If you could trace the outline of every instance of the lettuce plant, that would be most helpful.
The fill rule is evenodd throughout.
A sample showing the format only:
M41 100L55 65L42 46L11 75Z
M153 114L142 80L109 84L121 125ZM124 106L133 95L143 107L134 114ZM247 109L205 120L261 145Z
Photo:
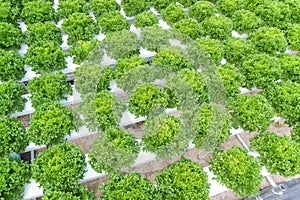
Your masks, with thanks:
M298 56L293 55L289 54L279 54L279 59L283 73L281 75L281 79L285 81L290 80L295 82L300 83L300 57Z
M204 50L210 55L212 59L215 63L216 65L220 65L222 58L224 58L225 53L224 49L224 45L221 42L221 41L215 39L204 37L200 37L202 38L197 38L196 41L200 46L203 50Z
M287 47L287 42L283 32L279 29L271 27L261 27L256 31L250 34L249 38L251 42L255 45L258 50L267 53L275 55L278 52L285 52Z
M231 189L240 196L243 197L255 196L259 194L259 187L264 177L260 173L261 167L257 159L248 154L246 150L239 147L234 147L227 150L219 150L215 151L209 163L209 167L212 172L216 175L215 179L228 188Z
M156 199L158 198L154 198L155 194L155 188L153 184L147 179L142 177L140 174L136 173L132 173L128 174L114 174L110 176L109 180L105 183L104 183L99 187L103 192L101 196L101 199L105 200L116 199L120 198L120 194L122 194L122 199L134 199L145 200Z
M38 106L31 120L30 125L28 132L29 139L37 145L42 145L51 146L65 142L64 135L70 135L72 130L77 130L77 125L75 121L76 117L73 110L62 105L57 102L48 102Z
M31 96L31 100L32 106L36 108L40 105L46 102L52 102L56 101L65 100L67 99L66 95L71 95L72 93L72 89L71 85L67 82L67 76L61 72L58 72L54 74L46 74L39 77L36 77L29 81L28 86L28 91L30 92Z
M24 7L22 10L21 17L23 21L27 24L31 24L39 22L44 22L53 20L53 21L57 22L58 20L58 16L53 7L52 8L52 3L50 2L39 0L37 1L31 1L24 3Z
M226 17L221 15L222 16L213 16L209 18L207 18L202 22L203 34L209 36L214 39L220 39L222 40L227 38L231 36L232 28L233 28L233 24L232 20Z
M74 56L73 63L80 65L81 63L85 61L85 60L93 50L95 50L100 44L99 40L93 39L89 41L86 41L80 40L69 48L69 54L72 56Z
M285 177L295 176L295 175L299 174L300 168L300 156L299 152L300 144L294 141L289 137L285 135L283 136L279 136L274 133L270 132L267 132L256 135L250 140L251 148L256 151L261 155L260 159L263 165L265 165L268 171L273 174L277 174L281 175Z
M24 38L24 37L20 28L16 27L12 24L5 22L0 22L0 48L5 49L10 48L15 49L19 49L20 46Z
M181 120L180 118L162 113L163 114L153 116L148 118L145 123L144 128L144 134L142 137L143 150L149 152L155 153L157 157L166 159L175 156L180 155L185 152L188 146L188 139L185 134L181 126Z
M130 71L132 69L141 65L143 65L147 64L147 60L144 58L140 58L139 56L135 55L131 57L127 57L119 59L118 60L114 68L114 76L116 80L121 79L123 75Z
M93 103L95 107L96 117L98 124L98 128L102 129L100 130L105 130L109 128L116 127L118 126L121 120L122 114L126 109L126 107L120 99L119 99L111 93L106 90L105 90L98 93L97 94Z
M88 41L92 39L93 39L94 35L98 33L99 29L97 26L96 22L94 21L92 17L87 14L83 13L74 13L71 15L66 19L64 21L62 24L62 29L65 33L69 35L68 42L68 44L73 44L79 41L79 40Z
M189 84L191 88L190 88L193 92L196 99L199 104L200 105L205 102L208 102L209 100L209 96L208 89L201 73L196 70L183 70L179 71L177 78L185 81ZM171 85L176 85L177 83L172 80L167 79L166 83L166 87L170 87L172 88L175 87Z
M152 26L158 23L158 19L157 15L153 14L155 13L149 12L142 12L135 16L134 22L134 26L138 28L144 28L142 27Z
M284 3L281 1L265 0L262 4L258 5L255 10L255 14L261 18L267 26L281 28L279 29L284 29L288 27L291 22L291 11L288 5Z
M150 5L154 7L158 12L160 12L165 9L172 3L176 3L176 0L149 0Z
M244 0L217 0L216 5L216 9L222 14L226 16L231 16L234 12L234 11L238 10L243 9L246 3Z
M162 196L162 199L178 199L185 200L194 199L209 200L209 189L208 176L203 170L202 166L199 163L183 158L182 159L165 168L164 170L159 172L155 179L157 183L157 189L158 193Z
M189 37L193 39L196 39L201 36L201 24L199 24L196 20L188 18L189 19L182 19L174 24L174 29L180 33Z
M260 17L257 16L252 12L251 11L242 9L243 10L238 10L233 13L231 18L233 22L233 28L234 30L239 32L240 33L249 33L257 29L262 26L264 22L263 21Z
M187 58L187 54L181 48L171 47L165 47L160 49L159 49L157 54L156 55L152 60L152 65L166 68L170 68L172 70L189 69L193 68L193 67L191 63Z
M66 192L64 191L51 191L47 192L43 195L43 199L46 200L52 200L56 199L65 200L83 200L81 199L88 200L94 200L96 199L95 192L93 191L88 191L87 186L83 185L79 185L75 190Z
M300 3L299 1L291 0L283 0L284 3L288 5L290 10L291 10L291 18L292 23L296 23L296 24L300 22Z
M19 8L12 5L10 1L1 1L0 4L0 21L3 22L8 22L13 24L17 24L16 23L20 10Z
M106 13L114 12L115 11L119 11L120 9L120 5L114 0L90 0L90 2L93 12L97 18L98 17L99 17Z
M300 25L296 24L292 26L286 31L286 37L289 47L289 49L300 51Z
M178 21L182 19L184 19L188 17L187 13L184 11L184 7L180 4L171 3L166 9L162 11L162 16L163 20L169 24L170 25L172 25Z
M64 1L59 1L58 8L58 14L60 18L66 18L73 14L74 13L83 13L88 14L89 8L89 6L85 0L62 0Z
M196 148L203 148L203 146L208 144L204 144L204 142L208 142L212 143L213 148L217 148L221 144L230 136L230 115L226 113L217 105L212 103L208 104L204 104L199 107L198 115L197 117L198 121L196 137L194 138L193 143L194 143ZM216 121L218 119L214 119L219 116L212 116L214 115L218 115L219 112L223 113L220 116L223 119L218 123L222 123L222 126L220 130L212 130L215 125ZM213 141L207 141L207 139L211 139ZM210 135L214 133L214 136ZM220 135L216 135L216 133L218 134Z
M229 38L228 40L224 41L224 45L225 55L226 60L230 63L237 64L235 65L241 66L241 65L246 59L250 57L254 54L256 53L256 51L255 47L252 43L247 40L243 40L239 38Z
M246 6L245 4L245 9L251 11L251 12L255 11L256 7L264 3L265 0L245 0Z
M129 111L136 116L147 116L150 114L151 110L158 106L165 107L168 105L168 99L169 97L167 93L160 87L150 83L148 84L142 84L137 86L132 93L129 98Z
M291 132L291 136L292 140L293 140L298 143L300 144L300 123L297 123L293 128L293 130Z
M14 51L6 51L2 49L0 49L0 80L3 81L15 80L17 81L23 78L25 74L24 64L24 60L23 59L19 54L18 52Z
M246 87L250 89L251 89L255 86L258 88L264 88L268 86L269 84L278 80L279 80L282 73L282 70L278 58L264 54L257 54L250 57L244 61L241 67L241 71L242 73L246 78Z
M25 91L25 88L20 84L16 82L11 80L12 81L5 82L1 84L0 85L0 116L8 115L13 113L16 111L21 111L24 109L26 100L22 95Z
M229 64L225 64L225 65L218 67L217 69L222 79L222 83L223 83L226 93L227 98L229 97L233 97L241 93L239 88L243 86L245 79L245 78L241 73L241 72L237 70L235 66Z
M75 190L79 180L83 178L86 171L85 169L86 167L85 156L80 147L74 145L66 142L61 144L53 146L46 150L41 152L33 162L34 163L32 171L33 171L33 179L40 183L40 184L46 192L49 191L67 191L71 192Z
M28 25L25 34L26 38L25 39L25 43L30 46L31 44L32 46L35 42L44 41L55 41L59 43L60 44L62 44L62 37L61 30L54 24L50 22L46 22L42 23L43 22L39 22L37 23Z
M114 172L126 167L130 167L135 161L138 156L139 152L139 145L136 140L135 137L124 129L120 128L109 128L100 136L95 140L91 149L88 154L90 159L89 163L90 163L93 169L99 173L101 173L104 171L109 173Z
M40 74L43 74L55 71L61 70L66 68L66 63L65 59L67 55L56 41L39 41L30 46L28 50L25 55L25 62L27 65L32 67L33 71L34 71Z
M190 17L195 19L199 22L202 22L203 20L212 16L216 13L217 13L217 9L215 7L213 3L206 1L197 1L196 3L189 7L189 9L188 13Z
M148 0L122 0L122 7L124 10L126 15L129 16L134 16L138 14L148 10L149 8Z
M1 155L0 160L0 181L1 179L0 186L0 195L2 199L23 199L24 187L24 185L30 182L30 178L31 174L30 169L30 165L24 162L17 158L9 157L4 156L3 158Z
M289 81L279 82L277 82L269 85L263 92L263 93L272 105L276 111L279 115L280 116L286 119L285 122L286 123L292 126L293 125L300 121L300 117L299 119L300 113L299 105L300 91L300 84L293 82Z
M178 2L184 6L184 7L188 7L196 3L197 2L199 1L195 0L179 0L176 2Z
M120 12L116 11L116 12L107 13L98 18L98 22L101 28L101 32L105 34L112 33L110 32L115 32L123 30L129 30L130 28L130 24L127 20Z
M232 118L232 123L234 128L238 128L238 125L246 131L264 131L268 129L272 122L272 118L275 114L274 110L270 104L265 97L259 94L250 96L248 95L239 95L235 97L230 99L227 105L227 109L233 111L231 112Z
M140 51L140 41L136 34L128 30L121 30L123 31L114 32L107 35L103 42L104 43L106 47L106 51L107 55L114 59L118 60L118 59L135 55L139 55Z
M2 117L4 118L0 118L0 155L3 156L9 156L13 153L22 153L25 149L27 146L29 142L27 138L27 133L25 127L16 118L8 117Z

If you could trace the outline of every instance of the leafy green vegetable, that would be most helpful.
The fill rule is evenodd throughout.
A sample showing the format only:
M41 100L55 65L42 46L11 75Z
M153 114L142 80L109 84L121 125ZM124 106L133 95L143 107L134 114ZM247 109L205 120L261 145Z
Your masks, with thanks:
M216 5L216 9L220 11L220 13L227 16L231 16L234 12L234 11L238 10L243 9L246 3L244 0L217 0Z
M26 72L25 73L24 65L24 61L22 57L20 56L18 52L14 51L6 51L2 49L0 49L0 80L2 81L6 81L13 80L17 81L23 78Z
M299 143L300 145L300 123L298 123L293 127L293 131L292 129L291 134L292 140L294 140L294 141Z
M138 14L148 10L149 8L148 0L122 0L122 7L124 10L126 15L129 16L134 16Z
M1 170L0 177L0 195L1 199L9 200L22 199L23 199L24 186L25 184L30 182L30 175L31 177L30 169L30 165L26 163L25 163L17 158L7 157L0 157L0 172Z
M288 5L280 1L266 0L264 0L262 4L258 5L255 9L255 14L261 18L267 26L281 28L279 29L284 29L288 27L291 21L291 10L290 10Z
M58 14L60 18L66 18L73 14L74 13L83 13L88 14L89 8L89 6L85 0L62 0L64 1L59 1L58 8Z
M259 153L261 157L260 156L261 161L266 167L269 172L273 174L279 174L285 177L294 176L299 174L300 168L300 156L299 152L300 144L292 141L290 137L286 136L279 136L274 133L270 132L267 132L256 135L250 140L251 148Z
M99 188L103 190L103 194L101 195L101 199L106 200L116 199L123 200L131 199L146 200L150 200L154 199L155 193L155 188L153 184L148 180L137 173L132 173L128 174L117 174L111 175L108 181L99 187Z
M20 46L24 38L21 29L16 27L12 24L4 22L0 22L0 48L4 49L9 48L18 49Z
M25 63L30 66L32 67L33 71L38 72L36 73L43 74L61 70L66 68L66 63L65 59L67 55L56 41L39 41L30 46L28 50L25 55Z
M199 1L197 0L179 0L176 2L178 2L184 6L184 7L188 7L196 3L197 2Z
M225 53L224 49L224 45L218 40L205 37L200 37L202 38L197 38L196 41L200 46L202 49L206 51L210 55L212 59L215 63L216 65L220 65L222 58L224 58Z
M285 38L284 33L280 30L276 28L270 27L261 27L256 31L251 34L250 34L249 38L251 42L255 45L258 50L267 53L275 55L277 51L278 52L285 52L287 47L287 42Z
M294 125L296 123L300 121L300 109L299 105L300 91L300 84L294 82L288 81L284 81L286 82L279 82L271 84L263 91L263 93L272 105L278 114L282 117L286 119L285 122L286 123L290 125Z
M169 97L167 93L160 87L150 83L149 84L145 83L137 86L132 93L129 98L129 111L138 117L139 116L147 116L151 113L151 109L155 109L157 106L166 107L168 104L168 99Z
M109 173L111 172L115 172L121 169L126 167L130 167L135 161L138 156L139 150L139 145L135 139L135 137L124 129L120 128L108 128L105 132L94 141L92 148L89 152L90 163L93 169L101 174L104 171Z
M249 33L257 29L262 26L264 22L263 21L260 17L257 16L252 12L251 11L242 9L243 10L238 10L233 13L231 18L233 22L233 29L241 33Z
M54 145L59 144L65 141L64 136L66 135L70 135L72 130L77 130L77 125L75 121L76 117L73 110L62 105L57 102L51 103L45 103L39 106L36 110L32 117L28 131L29 139L37 145L43 145L50 146Z
M197 39L200 35L201 37L201 24L199 24L196 20L188 18L189 19L182 19L174 24L174 26L173 26L175 30L184 35L188 36L193 39Z
M117 12L106 13L102 15L102 16L98 18L98 22L101 28L102 33L106 34L123 30L129 30L130 28L130 24L127 20L120 12L116 11Z
M243 40L239 38L229 38L228 40L224 41L224 43L225 57L228 62L235 64L239 66L248 58L257 52L256 51L255 46L247 40Z
M24 7L22 10L21 17L23 21L27 24L31 24L39 22L44 22L53 20L53 21L57 22L58 20L58 16L53 7L52 6L52 2L42 1L43 0L38 0L36 1L32 1L24 3Z
M115 11L119 11L120 9L120 5L114 0L90 0L90 2L93 12L97 18L98 17L99 17L106 13L114 12Z
M213 3L206 1L197 1L196 3L189 7L189 11L188 12L189 16L195 19L199 22L202 22L203 20L212 16L216 13L217 13L217 9L215 7Z
M203 30L203 34L209 36L214 39L220 39L222 40L227 38L231 36L232 28L233 28L233 24L232 20L228 18L221 15L222 16L213 16L209 18L206 18L202 23Z
M143 12L135 16L134 25L135 27L140 28L150 26L152 26L158 23L158 19L157 15L153 14L155 13L149 12Z
M250 11L252 12L256 10L254 9L258 8L256 7L263 4L265 0L243 0L246 2L245 9Z
M230 127L231 129L230 122L230 115L225 113L218 105L210 103L211 104L203 104L203 105L199 107L198 122L197 131L196 136L193 142L195 144L196 148L202 148L206 137L210 137L209 132L211 128L214 124L210 124L213 119L213 113L217 110L218 110L223 113L225 118L221 119L223 120L222 129L215 138L211 138L215 140L213 145L215 146L213 147L217 147L225 141L230 135Z
M162 199L170 200L173 199L189 200L194 199L209 200L209 188L208 177L206 173L204 172L202 167L199 163L193 162L190 160L182 158L182 159L174 163L163 170L159 172L155 179L157 183L157 188L158 192L162 195Z
M59 191L52 191L48 192L43 195L43 200L95 200L96 198L95 193L92 191L88 191L86 186L84 185L79 185L79 187L74 190L69 192Z
M257 131L255 130L263 131L267 130L272 122L272 118L275 114L273 109L265 97L259 94L250 96L248 95L238 95L237 97L229 99L227 106L227 110L232 110L231 114L232 116L232 124L234 128L238 128L238 125L246 131Z
M140 58L139 56L135 55L131 57L127 57L119 59L118 60L114 68L114 76L117 80L121 78L121 77L132 69L137 67L138 66L142 65L147 64L147 60L144 58Z
M162 11L162 16L163 20L169 24L170 25L172 25L178 21L182 19L184 19L188 17L187 13L184 11L184 7L180 4L171 3L166 9Z
M25 33L26 38L25 40L26 44L31 45L32 45L36 42L43 41L55 41L59 43L60 44L62 44L62 39L61 30L54 24L50 22L46 22L42 23L43 22L39 22L37 23L28 25L27 29Z
M300 25L296 24L292 26L286 31L286 38L290 49L300 51Z
M210 170L216 175L215 179L228 188L231 189L239 195L239 196L244 197L255 196L259 194L259 187L264 177L260 175L261 167L259 164L257 159L249 155L246 150L239 147L234 147L225 151L221 150L215 151L209 163Z
M99 30L96 23L93 19L92 17L87 14L83 13L74 13L71 15L66 19L64 21L62 24L62 28L65 33L69 35L68 42L68 44L73 44L79 41L79 40L88 41L94 38L94 34L97 34Z
M11 80L12 81L5 82L1 84L0 85L0 116L8 115L15 112L16 111L21 111L24 109L26 100L22 95L25 91L25 88L20 84L16 82Z
M239 86L240 87L242 87L245 80L245 78L235 67L235 66L228 64L226 64L221 67L218 67L218 72L220 73L224 87L226 92L226 96L229 97L233 97L239 94L240 92Z
M122 114L125 111L126 107L121 100L117 98L114 94L108 92L108 91L105 90L100 92L96 95L95 101L94 99L93 103L95 107L96 117L99 127L101 130L105 130L112 127L117 127L121 120Z
M191 88L190 89L194 92L194 96L197 98L197 102L198 102L200 106L202 103L210 101L209 100L209 96L208 89L204 81L202 74L196 70L183 70L179 71L177 78L185 81L189 84ZM166 87L170 87L172 85L176 85L177 83L172 80L167 79L166 83Z
M287 81L287 80L296 81L294 82L300 83L300 57L289 54L279 54L279 59L283 73L281 75L281 79Z
M98 40L94 39L89 41L84 41L80 40L72 46L69 48L69 52L71 56L74 56L73 62L76 64L80 64L85 61L86 58L88 58L89 54L98 47L100 43Z
M267 87L270 83L274 82L280 79L281 73L282 75L282 70L278 58L264 54L256 54L244 61L242 65L241 70L242 74L246 77L246 87L250 89L255 86L258 88L263 88Z
M19 8L12 5L11 2L7 1L1 1L0 4L0 21L3 22L8 22L13 24L17 24L16 23L20 10Z
M176 0L149 0L150 5L154 7L158 12L160 12L166 8L172 3L176 3Z
M86 173L85 166L86 168L85 156L80 147L74 145L66 142L61 144L53 146L46 150L41 152L33 162L33 179L40 183L40 184L46 192L61 191L71 192L76 189L79 180L83 178L85 171Z
M128 30L121 30L123 31L114 32L107 35L103 42L105 44L106 48L107 55L114 59L118 60L120 58L129 57L135 55L139 55L140 51L140 41L135 33L132 32Z
M0 155L3 156L10 156L11 153L20 153L24 151L29 142L27 138L27 134L26 130L23 126L20 121L19 122L16 118L6 117L2 117L4 118L0 118Z
M179 47L178 48L173 46L171 47L166 47L159 49L157 54L156 55L152 60L152 65L157 66L168 68L173 69L171 70L189 69L193 68L192 64L190 62L187 58L187 56L186 52Z
M72 89L71 85L67 82L67 76L61 72L58 72L54 74L46 74L39 77L36 77L29 81L28 86L28 90L31 94L31 98L32 106L36 108L42 104L46 102L52 102L56 101L65 100L67 99L66 95L71 95L72 93Z

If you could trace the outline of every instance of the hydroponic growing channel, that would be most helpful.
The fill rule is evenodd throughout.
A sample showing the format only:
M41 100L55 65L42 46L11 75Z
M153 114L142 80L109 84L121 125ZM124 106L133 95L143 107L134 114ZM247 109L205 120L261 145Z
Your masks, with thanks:
M300 1L243 0L190 1L128 0L119 1L111 0L63 0L59 1L33 0L6 0L1 2L0 31L0 155L0 199L63 199L156 199L214 199L216 195L230 190L236 193L235 199L254 197L259 194L259 189L266 187L263 183L264 177L276 191L281 188L271 177L278 174L283 178L294 178L300 173L300 104L300 58L298 54L300 47ZM31 152L30 160L24 158L25 152ZM96 188L86 183L96 181ZM12 155L21 154L21 159ZM84 144L83 140L89 140L89 144Z

